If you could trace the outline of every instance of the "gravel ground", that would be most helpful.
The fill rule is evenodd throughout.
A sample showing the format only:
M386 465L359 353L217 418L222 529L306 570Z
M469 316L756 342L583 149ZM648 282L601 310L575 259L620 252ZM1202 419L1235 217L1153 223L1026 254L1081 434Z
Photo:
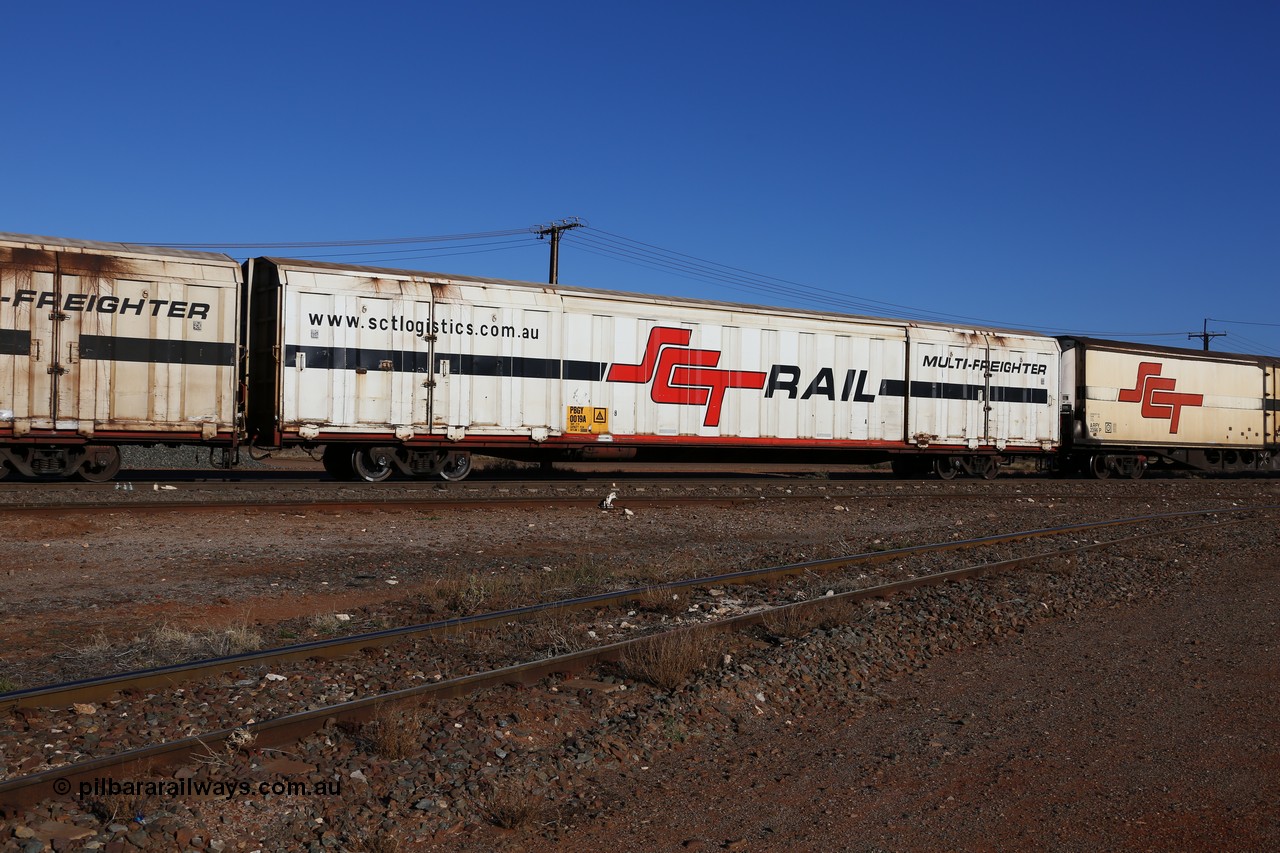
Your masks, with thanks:
M1280 697L1275 525L1273 520L1207 531L1192 530L1028 572L862 607L844 623L789 635L738 635L715 652L715 667L673 690L660 690L614 670L489 694L352 729L333 729L284 753L241 748L177 771L181 779L324 783L341 789L320 794L93 796L53 802L0 821L0 850L153 849L670 849L1274 849L1280 845L1280 732L1269 711ZM402 620L441 603L428 593L454 571L485 577L569 566L595 585L628 581L656 562L677 575L715 563L770 564L835 550L861 550L1163 510L1277 503L1277 484L1263 480L1097 483L1028 480L980 484L988 500L915 496L932 485L906 484L903 493L721 509L647 511L634 517L575 511L474 511L439 517L380 512L374 536L368 517L253 518L254 538L233 542L206 534L226 521L186 514L138 529L126 514L86 534L82 521L19 528L0 554L14 568L0 580L7 607L0 643L16 642L3 676L29 679L53 668L76 632L103 631L125 638L161 618L192 627L246 619L271 639L340 608L362 623ZM170 541L176 551L138 546L141 539Z

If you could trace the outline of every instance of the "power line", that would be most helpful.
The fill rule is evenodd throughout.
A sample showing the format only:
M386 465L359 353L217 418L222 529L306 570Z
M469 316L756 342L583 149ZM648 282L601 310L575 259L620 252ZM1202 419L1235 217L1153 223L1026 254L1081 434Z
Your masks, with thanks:
M550 276L553 283L558 279L558 249L562 237L587 254L652 270L667 275L769 297L769 302L789 301L820 306L819 310L834 310L873 316L889 315L897 319L1024 329L1046 334L1063 334L1127 339L1138 338L1184 338L1185 332L1137 332L1050 328L1038 324L998 321L973 316L930 311L903 304L864 298L840 291L755 272L684 253L596 228L575 217L540 226L456 234L321 241L273 242L180 243L150 242L150 246L198 249L288 250L407 246L411 248L295 255L305 259L335 259L362 258L361 262L385 262L401 264L407 261L503 251L534 245L527 240L531 234L542 240L551 237L552 249ZM1190 336L1205 338L1208 322L1276 327L1280 324L1207 318L1204 332Z
M775 295L781 294L803 299L838 305L858 311L882 311L887 308L918 319L935 316L910 306L851 297L847 294L757 273L655 246L589 227L590 236L575 236L574 243L585 241L596 247L599 253L642 266L674 272L684 277L720 283L732 288ZM976 320L962 315L945 315L955 319Z
M1252 347L1256 353L1270 355L1280 355L1280 349L1273 344L1267 344L1236 333L1233 333L1229 336L1231 340L1238 340L1244 342L1247 346ZM1262 325L1270 325L1268 324L1259 324Z
M1280 328L1280 324L1276 323L1268 323L1253 321L1246 321L1230 320L1215 318L1206 318L1210 321L1221 323L1248 325L1271 327L1276 328Z
M421 246L410 249L394 250L375 252L352 252L309 254L297 254L291 256L298 259L314 259L360 257L384 258L399 261L417 259L413 257L394 257L404 255L414 255L418 258L441 257L459 254L472 254L499 251L519 247L524 248L533 246L526 238L519 240L505 240L487 244L488 248L478 248L473 251L461 252L449 251L456 248L465 248L466 244L455 246L425 247ZM416 254L424 251L431 253L426 255Z
M656 246L592 227L573 235L573 244L584 251L689 279L721 284L729 288L775 296L782 295L846 309L858 313L878 313L889 309L899 318L940 322L968 321L978 325L1025 329L1042 333L1125 338L1181 338L1186 332L1129 332L1109 330L1053 329L1036 324L997 321L965 315L931 312L900 304L852 297L844 293L749 271Z

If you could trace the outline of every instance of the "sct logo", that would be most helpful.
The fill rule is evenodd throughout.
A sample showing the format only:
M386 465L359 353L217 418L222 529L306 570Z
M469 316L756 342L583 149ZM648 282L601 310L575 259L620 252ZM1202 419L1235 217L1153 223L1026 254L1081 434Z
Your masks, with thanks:
M716 369L721 353L717 351L687 348L691 337L691 330L683 328L657 327L651 329L641 364L613 364L605 377L606 381L645 384L652 380L651 397L654 402L707 406L703 426L718 427L725 392L730 388L759 389L764 387L766 374L762 372Z
M1141 362L1138 369L1135 388L1121 390L1117 399L1122 402L1141 402L1141 416L1145 418L1170 420L1170 434L1178 433L1181 409L1185 406L1203 406L1203 394L1173 393L1176 382L1175 378L1161 378L1162 364L1153 362Z

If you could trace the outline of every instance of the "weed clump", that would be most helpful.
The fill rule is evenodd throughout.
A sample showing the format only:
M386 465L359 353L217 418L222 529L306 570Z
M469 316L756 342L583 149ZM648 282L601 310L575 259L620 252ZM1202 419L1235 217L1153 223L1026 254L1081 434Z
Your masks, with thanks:
M693 676L709 668L718 657L718 648L707 632L683 630L658 634L629 647L619 660L619 668L629 677L646 682L664 690L674 690Z

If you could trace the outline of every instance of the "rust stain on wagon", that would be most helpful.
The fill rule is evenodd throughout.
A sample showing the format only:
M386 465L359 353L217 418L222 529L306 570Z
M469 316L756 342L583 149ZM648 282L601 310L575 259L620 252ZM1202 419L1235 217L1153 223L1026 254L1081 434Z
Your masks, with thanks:
M401 294L403 291L403 282L396 279L388 279L372 276L367 278L368 283L374 292L378 294Z
M87 280L87 292L94 290L103 282L137 275L135 265L117 257L108 255L60 252L22 247L0 247L0 268L13 270L19 287L29 287L32 275L38 272L78 276Z
M53 272L56 268L56 254L50 251L23 247L0 247L0 267L31 271Z
M460 293L457 287L451 283L440 281L428 281L434 299L455 300L460 298Z
M120 258L108 255L72 253L58 253L57 260L59 271L64 274L82 276L98 282L111 279L137 277L138 274L134 265Z

